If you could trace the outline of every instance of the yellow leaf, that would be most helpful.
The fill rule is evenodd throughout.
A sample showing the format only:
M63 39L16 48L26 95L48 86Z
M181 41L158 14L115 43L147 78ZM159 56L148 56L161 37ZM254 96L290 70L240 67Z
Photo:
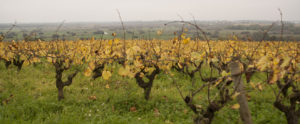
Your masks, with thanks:
M123 66L119 68L118 74L121 76L125 76L129 73Z
M158 46L157 45L154 49L156 53L160 53L160 47Z
M36 57L34 57L33 59L32 57L32 62L40 62L40 59Z
M118 73L120 76L127 76L131 78L134 78L135 75L136 74L130 71L130 66L126 66L124 69L124 67L120 67Z
M140 76L142 79L144 77L144 73L140 73L139 77Z
M23 66L27 66L31 63L27 60L25 60L23 64Z
M255 65L251 64L249 65L248 66L248 70L250 68L254 68L254 66Z
M187 39L183 39L183 44L188 44L190 42L190 38L185 38Z
M95 39L94 36L92 36L91 41L92 43Z
M274 60L273 58L273 66L276 65L278 65L280 61L280 59L279 58L275 58Z
M272 76L270 81L269 82L270 84L274 84L277 80L279 80L280 73L280 69L279 71L276 67L273 71L273 75L270 76Z
M268 58L267 56L263 56L265 57L260 58L258 62L257 63L258 69L261 71L263 71L267 68L269 59Z
M84 71L84 75L87 76L87 77L91 75L92 71L90 68L88 68Z
M178 64L179 68L182 69L183 68L181 64L179 62Z
M172 77L176 76L175 75L173 72L169 71L165 72Z
M218 79L213 87L215 87L222 82L222 79L219 79L219 81Z
M279 66L282 68L284 68L290 64L291 58L289 57L285 57L283 63Z
M211 61L214 62L214 63L220 61L216 58L212 58Z
M102 74L103 79L105 80L109 80L109 79L112 75L110 71L103 71Z
M136 52L140 51L141 50L140 47L136 46L133 46L132 49Z
M24 55L21 55L20 58L22 60L26 60L28 58Z
M116 38L115 40L114 38L114 43L118 44L120 41L120 39Z
M105 88L109 89L110 88L109 84L106 84Z
M93 70L95 67L95 63L93 62L89 62L89 64L88 65L91 70Z
M146 72L151 73L156 69L153 67L148 67L150 68L146 68L145 71Z
M176 37L174 37L173 40L174 41L176 42L177 40L178 42L178 38ZM173 43L174 43L174 42L173 42Z
M251 87L254 89L256 89L256 87L254 83L252 82L250 82Z
M108 43L110 46L114 43L113 42L112 40L109 40Z
M257 84L258 89L261 91L263 90L263 88L260 82L259 84Z
M223 77L231 75L230 74L230 72L222 71L221 76Z
M202 53L201 55L199 52L192 52L191 54L191 58L192 62L194 60L199 60L197 61L201 60L199 61L203 60L203 56L206 55Z
M235 92L233 96L232 95L232 99L235 99L240 93L239 92Z
M233 105L230 107L233 109L239 109L240 107L240 105L238 103Z
M139 61L138 60L134 61L134 63L135 67L139 68L143 67L143 64Z

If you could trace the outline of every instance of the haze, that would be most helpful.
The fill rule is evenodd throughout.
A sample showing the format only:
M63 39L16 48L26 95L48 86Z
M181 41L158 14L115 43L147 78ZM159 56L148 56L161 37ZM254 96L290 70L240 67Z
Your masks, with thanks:
M277 9L280 7L284 15L284 20L300 20L300 0L167 0L93 0L0 0L0 23L11 23L16 21L19 23L46 22L60 22L65 19L68 22L97 22L118 21L119 19L116 10L118 8L124 21L143 21L166 20L178 20L180 15L186 20L191 20L191 14L194 15L197 20L279 20L279 13Z

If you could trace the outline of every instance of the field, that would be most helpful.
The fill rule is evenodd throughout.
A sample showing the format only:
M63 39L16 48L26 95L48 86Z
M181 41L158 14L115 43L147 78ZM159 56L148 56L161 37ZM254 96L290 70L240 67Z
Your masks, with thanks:
M193 123L193 113L184 103L175 87L165 74L160 74L154 82L153 90L149 102L143 99L143 92L136 84L134 80L130 79L123 79L119 76L113 76L109 82L101 79L92 80L81 74L74 78L74 83L69 87L65 88L66 95L64 100L60 101L57 100L57 90L55 87L55 78L54 68L48 64L38 64L25 67L18 73L17 68L12 66L7 70L2 62L0 68L1 69L0 88L1 95L0 100L3 101L9 98L9 102L5 104L2 102L0 109L0 123L4 124L23 123L34 123L38 124L43 123L47 124L60 123L67 123L71 124L76 123L80 124L87 123L175 123ZM272 124L287 123L283 114L273 106L274 96L269 88L265 84L262 91L256 91L248 84L245 89L250 90L249 94L251 97L249 101L253 122L257 124L264 124L268 123ZM217 113L213 124L223 124L242 123L239 114L238 109L233 109L229 108L237 101L232 101L223 109ZM183 86L180 88L185 88L184 83L189 83L189 79L185 75L178 73L179 81ZM205 98L196 98L198 102ZM95 95L95 100L90 97ZM205 96L203 93L199 96Z
M119 22L80 22L64 22L60 28L61 23L23 23L17 24L10 32L9 30L12 25L10 24L0 24L0 34L8 33L6 35L5 41L9 41L13 40L18 41L25 40L30 41L30 40L34 41L38 39L43 41L60 40L79 40L77 39L85 40L90 39L93 37L98 40L103 39L112 39L111 33L117 33L117 38L122 38L123 31ZM263 30L266 30L274 21L196 21L196 24L200 26L207 32L207 36L212 40L227 40L231 38L230 36L235 35L241 40L246 41L250 38L253 40L259 40L262 38ZM174 37L174 32L178 33L182 31L182 24L172 24L165 26L164 24L171 22L169 21L128 21L130 22L123 22L126 27L126 39L131 40L138 39L149 40L153 39L168 40ZM291 22L287 21L284 28L284 32L283 36L285 41L300 41L299 29L300 30L299 22ZM278 41L280 40L280 26L279 22L277 22L270 31L265 39L267 40ZM197 32L193 26L185 25L184 24L184 28L188 29L187 35L189 35L193 39L197 38ZM163 30L163 33L159 36L156 35L157 30ZM199 39L203 39L201 35Z
M288 42L254 41L250 42L234 40L224 41L193 41L186 33L182 32L179 37L175 37L171 40L122 40L116 37L116 33L112 33L113 40L95 40L61 41L46 42L42 41L0 42L0 56L1 60L0 95L1 104L0 123L144 123L193 123L197 124L226 123L269 123L273 124L282 123L297 124L300 113L299 103L300 99L299 85L300 77L300 59L299 42ZM161 32L157 31L158 37Z

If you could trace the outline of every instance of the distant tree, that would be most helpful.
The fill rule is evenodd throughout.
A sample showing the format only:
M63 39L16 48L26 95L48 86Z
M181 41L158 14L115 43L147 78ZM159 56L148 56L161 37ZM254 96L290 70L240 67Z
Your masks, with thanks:
M100 30L96 31L92 33L96 35L99 34L104 34L104 31Z
M134 32L132 31L125 31L130 34L134 34Z
M271 36L269 40L272 41L278 41L280 39L275 36Z
M58 40L59 39L59 35L57 34L53 34L52 36L52 40Z
M133 39L138 39L140 37L136 36L132 36Z
M243 35L249 35L251 33L248 31L244 31L239 34Z
M7 34L6 37L7 38L13 38L18 35L17 34L16 32L15 32L11 32Z
M23 33L22 35L24 39L29 35L27 33Z
M212 33L210 32L206 32L206 35L212 35Z
M139 34L142 34L140 35L145 34L145 31L143 30L139 30Z
M217 30L215 31L214 32L212 36L214 38L218 38L219 36L219 31Z
M294 34L300 34L300 27L293 27L288 30L292 31Z
M73 32L72 31L71 36L76 36L76 33Z
M258 41L259 41L263 39L264 35L265 34L261 31L259 31L252 33L251 37L253 39L251 40ZM269 40L270 38L270 37L267 33L264 39L265 40Z
M38 38L42 41L45 41L47 38L45 36L41 36Z
M89 38L81 37L80 40L89 40Z
M66 39L66 34L63 34L62 36L62 40L65 41Z

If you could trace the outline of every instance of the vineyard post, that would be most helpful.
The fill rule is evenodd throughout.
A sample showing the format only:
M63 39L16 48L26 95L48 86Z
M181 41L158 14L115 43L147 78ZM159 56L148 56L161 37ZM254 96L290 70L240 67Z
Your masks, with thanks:
M230 65L231 73L232 77L236 90L239 94L237 97L237 100L240 106L239 110L241 119L244 123L245 124L253 124L251 117L251 114L248 105L247 99L245 95L244 86L241 73L240 63L236 61L233 61Z

